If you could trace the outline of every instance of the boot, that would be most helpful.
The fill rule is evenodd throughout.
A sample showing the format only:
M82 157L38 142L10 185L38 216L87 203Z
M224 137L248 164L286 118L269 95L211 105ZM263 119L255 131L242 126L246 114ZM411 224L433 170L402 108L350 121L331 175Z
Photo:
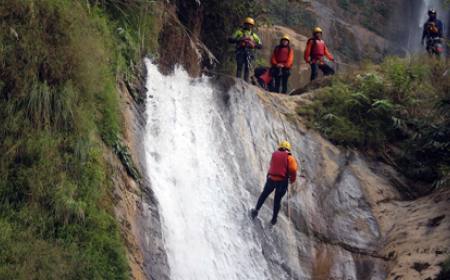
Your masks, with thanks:
M258 213L259 212L255 209L252 209L250 215L251 213L251 218L254 219L257 217Z
M274 225L277 223L277 218L275 217L273 217L271 221L271 224Z

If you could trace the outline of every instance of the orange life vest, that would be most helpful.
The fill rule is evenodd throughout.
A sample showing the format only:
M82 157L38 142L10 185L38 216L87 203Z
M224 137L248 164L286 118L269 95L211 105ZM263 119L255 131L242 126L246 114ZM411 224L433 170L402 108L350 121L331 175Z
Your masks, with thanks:
M289 58L290 51L290 47L289 46L283 47L278 46L275 50L275 58L277 62L282 63L287 63Z
M436 34L440 31L439 30L435 23L433 22L429 22L428 25L428 31L432 34Z

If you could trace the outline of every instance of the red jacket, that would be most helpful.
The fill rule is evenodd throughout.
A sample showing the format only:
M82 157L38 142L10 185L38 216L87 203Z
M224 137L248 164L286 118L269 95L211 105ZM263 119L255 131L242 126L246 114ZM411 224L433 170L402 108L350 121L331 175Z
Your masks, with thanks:
M334 61L334 57L332 55L329 51L324 41L312 38L310 38L307 43L306 48L304 54L304 58L307 63L317 63L319 60L319 63L323 63L323 57L326 56L329 60Z
M286 151L282 151L278 150L273 153L272 156L268 174L271 180L276 181L282 181L289 178L291 183L294 183L296 180L296 175L298 166L296 161L294 157L290 153Z
M259 77L265 84L266 86L269 85L272 80L272 76L270 75L270 71L268 70L265 72Z
M271 62L272 66L276 66L278 64L283 64L284 67L289 69L292 67L294 60L294 53L293 49L289 46L284 46L278 45L274 50L271 58Z

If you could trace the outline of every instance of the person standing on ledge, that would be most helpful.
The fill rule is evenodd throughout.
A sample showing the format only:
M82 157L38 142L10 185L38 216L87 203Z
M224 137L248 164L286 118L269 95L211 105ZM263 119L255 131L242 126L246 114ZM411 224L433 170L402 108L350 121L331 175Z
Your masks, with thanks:
M421 42L422 46L426 41L426 49L428 53L433 54L433 49L437 43L442 43L442 40L444 32L444 26L441 20L438 19L436 10L430 9L428 12L428 19L424 25L423 30Z
M281 93L287 94L288 79L290 75L290 70L293 64L294 60L294 51L290 45L290 39L288 35L283 35L278 46L276 46L273 52L271 59L271 63L272 67L271 70L271 74L275 81L274 91L278 93L280 92L280 85L282 88Z
M277 219L278 213L281 207L281 201L283 197L287 192L289 183L293 184L296 180L296 176L298 167L295 159L291 153L291 144L287 141L283 141L278 145L278 150L273 153L272 156L265 186L258 200L255 208L250 211L252 220L256 218L260 209L269 195L275 190L274 206L271 224L274 225L277 223Z
M232 37L227 40L231 43L236 44L236 59L237 69L236 74L237 78L241 78L243 67L244 69L244 79L247 83L249 80L249 75L251 66L251 62L255 59L255 49L262 49L262 43L259 37L253 30L255 23L254 18L247 17L244 21L242 27L235 32Z
M325 57L334 62L334 57L329 51L322 37L322 30L319 26L313 29L313 37L308 40L304 54L304 58L306 63L310 64L311 68L311 81L315 80L318 75L318 69L320 69L323 73L326 76L335 74L334 69L329 66L325 63L324 58Z

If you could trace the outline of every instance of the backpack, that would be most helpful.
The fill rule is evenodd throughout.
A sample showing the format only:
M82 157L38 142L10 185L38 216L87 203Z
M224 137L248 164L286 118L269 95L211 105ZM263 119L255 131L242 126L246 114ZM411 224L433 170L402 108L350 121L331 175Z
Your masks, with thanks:
M435 22L429 22L427 25L427 29L429 33L434 34L440 33L439 32L439 31L438 27L437 27Z

